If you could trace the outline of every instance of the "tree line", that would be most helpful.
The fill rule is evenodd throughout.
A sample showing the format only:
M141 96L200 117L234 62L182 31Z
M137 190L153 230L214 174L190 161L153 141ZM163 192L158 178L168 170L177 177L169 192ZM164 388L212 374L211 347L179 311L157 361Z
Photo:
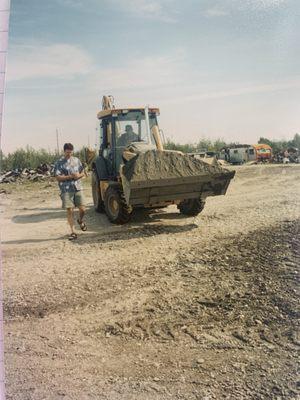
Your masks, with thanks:
M185 153L190 153L206 151L210 151L219 152L222 148L231 146L239 144L238 142L226 142L222 139L217 139L213 141L208 139L201 139L198 143L194 144L180 144L167 139L164 147L169 150L176 150L181 151ZM266 144L270 145L272 149L275 154L281 151L291 148L296 148L300 150L300 134L296 133L292 140L271 140L261 136L258 142L260 144Z
M258 143L262 143L270 145L272 149L274 154L281 152L282 150L286 150L290 148L296 148L300 151L300 134L296 133L293 138L294 139L288 140L271 140L267 138L261 137L258 142Z
M42 163L52 164L61 156L55 152L44 149L37 150L29 146L24 149L23 147L5 155L0 149L0 171L6 171L14 169L25 169L23 168L35 169ZM189 143L181 144L168 139L164 145L165 149L181 151L185 153L192 153L206 151L211 151L218 152L225 147L229 147L234 144L239 144L237 143L230 143L226 142L222 139L219 138L215 140L205 139L200 139L198 143L192 144ZM259 139L258 143L262 143L269 144L272 148L274 154L292 147L300 149L300 134L296 133L292 140L273 140L263 137ZM75 153L75 155L85 163L85 149L84 147Z
M0 171L7 171L11 170L28 168L29 169L33 169L37 168L41 164L53 164L60 158L62 154L44 149L35 149L29 146L25 148L20 148L6 155L0 150ZM79 158L83 161L85 161L85 147L75 152L75 156Z

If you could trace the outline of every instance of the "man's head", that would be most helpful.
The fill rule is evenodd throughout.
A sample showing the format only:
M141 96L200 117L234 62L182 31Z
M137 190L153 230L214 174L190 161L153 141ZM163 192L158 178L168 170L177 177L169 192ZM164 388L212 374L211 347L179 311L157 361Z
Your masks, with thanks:
M131 133L133 132L133 129L131 125L126 125L125 128L126 133L130 134Z
M71 143L65 143L63 148L64 150L64 154L66 158L70 158L71 157L73 153L74 147Z

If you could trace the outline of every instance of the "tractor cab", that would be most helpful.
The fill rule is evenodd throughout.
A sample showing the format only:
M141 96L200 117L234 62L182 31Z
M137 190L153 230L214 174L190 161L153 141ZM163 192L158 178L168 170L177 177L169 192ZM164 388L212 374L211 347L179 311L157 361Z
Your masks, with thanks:
M102 159L102 170L106 171L106 177L102 176L101 179L115 180L119 174L120 165L124 163L124 152L128 147L133 146L138 150L145 151L157 148L156 137L158 131L159 135L157 117L159 114L159 108L147 108L123 109L111 109L100 111L97 116L100 121L100 141L99 158Z

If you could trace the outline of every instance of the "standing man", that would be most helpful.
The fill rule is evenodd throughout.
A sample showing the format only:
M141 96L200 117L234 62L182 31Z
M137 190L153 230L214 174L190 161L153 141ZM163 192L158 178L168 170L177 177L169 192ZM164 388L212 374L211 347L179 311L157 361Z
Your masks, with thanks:
M68 240L73 240L77 239L77 235L74 230L74 208L78 206L79 212L79 217L77 221L82 231L86 231L87 229L86 224L82 221L85 213L85 202L83 194L81 179L85 174L83 166L81 162L78 158L73 156L74 146L70 143L64 143L64 156L56 162L54 172L60 188L60 196L62 200L62 208L67 210L67 219L71 229L71 233Z

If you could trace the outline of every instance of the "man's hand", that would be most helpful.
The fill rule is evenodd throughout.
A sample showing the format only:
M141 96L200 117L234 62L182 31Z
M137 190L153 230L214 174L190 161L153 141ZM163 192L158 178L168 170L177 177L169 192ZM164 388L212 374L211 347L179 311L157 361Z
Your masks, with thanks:
M84 175L84 172L80 173L75 173L68 175L60 175L56 176L56 179L60 182L66 181L75 180L81 179Z
M71 175L73 179L77 180L83 177L84 175L84 173L74 173Z
M62 182L67 181L74 179L72 175L57 175L56 178L58 182Z

